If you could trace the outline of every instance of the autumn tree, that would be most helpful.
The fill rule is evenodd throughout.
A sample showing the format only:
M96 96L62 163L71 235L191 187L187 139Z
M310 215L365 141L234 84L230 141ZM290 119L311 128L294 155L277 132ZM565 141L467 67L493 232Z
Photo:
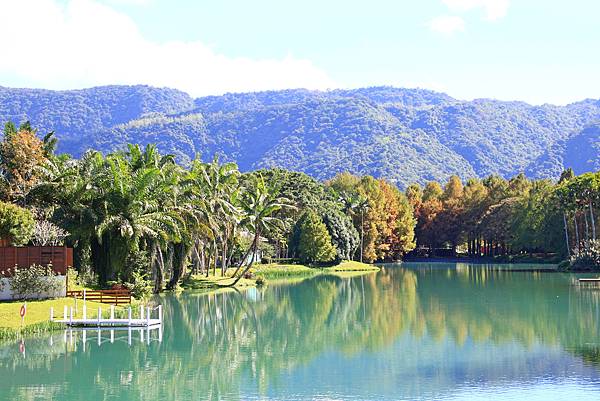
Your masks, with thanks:
M43 165L46 161L46 149L43 142L38 138L28 122L24 123L18 129L10 122L5 125L4 134L4 138L0 145L0 169L3 175L2 190L2 198L5 200L18 203L24 205L26 196L34 185L39 182L40 176L39 167Z

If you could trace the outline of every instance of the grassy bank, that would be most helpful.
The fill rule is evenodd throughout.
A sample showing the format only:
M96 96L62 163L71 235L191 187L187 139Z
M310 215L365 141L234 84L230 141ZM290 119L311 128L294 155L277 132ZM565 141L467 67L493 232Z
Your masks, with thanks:
M332 274L342 277L346 277L380 270L375 266L363 263L352 261L345 261L336 265L323 268L313 267L297 264L259 264L249 269L254 278L248 279L244 278L237 283L236 288L241 288L256 285L257 279L270 280L281 280L297 278L304 278L322 274ZM229 269L224 277L217 271L215 276L211 274L207 277L203 275L196 275L191 277L182 284L183 288L188 289L212 289L226 287L234 281L230 277L233 273L235 269Z
M0 302L0 340L8 340L26 335L27 336L44 333L62 327L60 324L50 322L50 308L54 307L54 315L56 319L62 319L65 304L69 310L73 306L73 318L83 318L83 300L76 301L72 298L56 298L58 299L26 301L27 311L23 327L21 322L21 318L19 314L20 309L24 302L20 301ZM98 312L98 307L102 307L102 313L105 318L109 316L110 305L96 302L86 301L87 313L87 317L92 318L97 318ZM115 315L118 317L125 317L127 313L127 307L120 306L115 308Z

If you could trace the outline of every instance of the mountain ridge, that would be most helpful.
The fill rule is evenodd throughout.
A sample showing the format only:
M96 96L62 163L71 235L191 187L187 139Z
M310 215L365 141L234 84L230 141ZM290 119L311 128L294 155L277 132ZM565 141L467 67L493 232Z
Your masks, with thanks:
M386 177L402 188L411 183L445 179L453 173L465 178L493 174L509 176L524 172L532 178L556 178L565 167L574 167L577 173L598 167L600 150L595 144L599 142L600 100L587 99L564 106L546 105L537 106L519 101L504 101L491 99L459 100L443 93L424 89L409 89L384 86L367 88L320 91L301 89L228 94L194 99L186 93L175 89L139 85L133 86L112 85L71 91L0 88L0 122L28 120L42 132L54 130L59 138L59 150L78 156L88 148L96 148L105 152L121 148L128 142L145 143L156 142L161 152L174 153L183 163L199 153L207 160L218 154L224 159L237 162L242 170L276 166L304 172L324 180L342 171ZM578 156L585 150L585 161L579 162Z

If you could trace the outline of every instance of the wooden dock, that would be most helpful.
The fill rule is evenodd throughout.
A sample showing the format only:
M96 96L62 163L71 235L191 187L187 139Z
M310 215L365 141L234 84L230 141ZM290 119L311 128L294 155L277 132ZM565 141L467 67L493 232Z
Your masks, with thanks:
M120 327L150 327L162 325L163 316L162 305L159 305L155 308L140 306L138 318L133 317L132 307L128 307L128 314L127 318L115 318L115 313L114 305L110 305L110 317L104 319L101 306L98 309L97 318L88 318L86 306L83 304L83 317L79 319L73 317L73 307L70 307L68 315L67 305L64 307L63 318L58 320L54 319L54 310L50 307L50 320L71 327L103 328ZM156 318L152 316L154 311L157 311Z
M600 283L600 278L580 278L578 279L579 283Z

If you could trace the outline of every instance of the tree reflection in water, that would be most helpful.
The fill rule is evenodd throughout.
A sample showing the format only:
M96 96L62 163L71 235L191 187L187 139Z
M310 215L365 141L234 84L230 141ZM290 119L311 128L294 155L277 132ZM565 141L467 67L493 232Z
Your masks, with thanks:
M598 364L599 304L598 292L579 290L569 284L569 276L503 271L491 266L449 265L438 264L385 268L379 273L349 278L319 276L290 284L272 284L266 288L250 292L186 293L161 297L165 310L165 329L162 343L128 345L123 343L60 350L47 346L43 339L28 345L31 350L25 359L15 353L13 344L0 350L0 375L17 379L0 384L0 399L35 399L42 391L45 398L52 394L55 399L92 400L113 396L122 399L211 399L246 399L284 390L295 372L306 368L325 355L335 353L348 360L398 353L391 363L396 371L405 373L407 392L415 391L417 381L424 380L419 362L432 358L438 387L459 385L454 365L435 354L448 349L473 357L460 360L463 375L477 375L493 383L495 374L504 379L523 370L522 366L509 371L506 367L482 365L481 354L501 346L539 350L540 346L553 348L553 355L566 349L585 363ZM350 365L341 367L347 376L361 375ZM374 381L387 382L390 377L374 377ZM396 389L400 385L396 378L389 388Z

